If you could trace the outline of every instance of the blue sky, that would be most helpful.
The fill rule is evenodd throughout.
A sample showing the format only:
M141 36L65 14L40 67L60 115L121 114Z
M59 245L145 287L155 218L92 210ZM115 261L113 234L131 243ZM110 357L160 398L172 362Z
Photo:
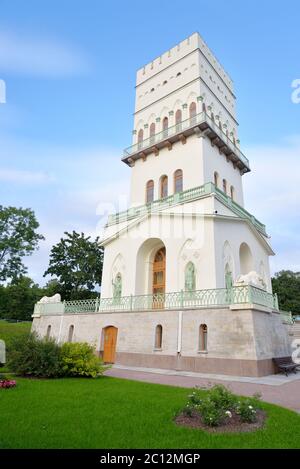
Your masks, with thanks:
M94 235L120 194L125 206L129 185L129 169L120 162L122 149L130 144L134 101L135 70L197 30L234 80L242 149L251 162L252 173L244 177L246 207L267 224L277 256L270 261L273 272L285 267L300 270L299 220L300 206L299 163L300 149L300 105L292 102L292 81L300 78L299 46L300 42L299 17L299 3L293 0L285 3L267 0L237 1L150 1L149 5L130 0L109 2L90 0L84 2L65 0L38 1L2 0L0 4L0 78L6 82L6 104L0 104L0 204L33 207L41 225L40 230L46 237L38 252L26 260L31 277L43 284L42 274L47 267L49 250L65 230L77 230Z

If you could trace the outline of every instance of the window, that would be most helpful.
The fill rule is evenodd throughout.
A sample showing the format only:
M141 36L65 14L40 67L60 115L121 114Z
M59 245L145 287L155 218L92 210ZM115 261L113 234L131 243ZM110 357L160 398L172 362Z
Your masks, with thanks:
M153 88L151 88L150 92L154 92L155 89Z
M46 339L49 339L51 334L51 325L48 325L46 335Z
M167 84L167 80L166 79L163 83L163 85L166 85Z
M226 195L227 191L227 183L226 179L223 179L223 191Z
M153 180L149 180L147 183L146 188L146 203L151 203L154 199L154 182Z
M72 342L73 338L74 330L74 325L70 325L69 329L68 338L68 342Z
M196 122L196 103L194 102L192 102L189 107L189 116L192 124Z
M192 262L188 262L185 269L185 291L190 292L195 291L196 287L195 267L193 263Z
M154 143L155 141L155 123L151 123L150 128L150 144Z
M207 337L208 329L206 324L201 324L199 330L199 351L207 351Z
M155 349L161 349L162 347L162 327L161 325L157 325L155 331Z
M175 171L174 176L174 193L177 193L182 192L183 188L183 173L181 169L179 169Z
M168 135L168 117L164 117L163 122L163 135L164 137Z
M113 284L113 298L115 302L118 302L120 299L122 295L122 278L121 273L118 273L115 278L116 279L112 282Z
M214 172L214 183L217 188L218 188L219 184L219 174L216 172Z
M230 193L232 200L235 200L235 190L233 186L231 186L230 189Z
M178 72L176 76L179 77L181 74L181 72Z
M182 126L181 121L182 123L182 111L179 109L178 109L175 114L175 119L176 129L177 133L179 131L181 131Z
M143 129L140 129L138 132L138 148L142 148L143 137L144 131L143 133Z
M162 176L161 181L160 193L160 197L163 198L168 196L168 177L166 176Z

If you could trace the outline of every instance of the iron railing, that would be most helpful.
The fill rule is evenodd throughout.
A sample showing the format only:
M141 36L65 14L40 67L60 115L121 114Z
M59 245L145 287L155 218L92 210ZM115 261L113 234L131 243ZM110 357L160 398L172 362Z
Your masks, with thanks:
M166 209L176 205L194 201L213 193L216 195L216 198L233 211L239 217L249 220L260 232L266 236L266 226L222 191L216 187L213 183L210 182L203 185L174 194L164 198L158 199L150 203L131 208L127 210L114 214L110 215L108 219L107 226L124 222L125 221L129 221L137 217L142 216L148 213L152 213Z
M137 153L148 149L160 143L194 127L203 124L207 124L214 132L221 139L249 170L249 161L246 157L236 145L236 143L230 138L228 134L224 132L220 122L217 124L204 110L198 114L159 132L143 140L132 145L124 150L123 154L123 158L127 158Z
M255 304L273 309L278 310L278 305L277 296L265 291L251 285L237 286L230 289L223 288L217 289L207 289L188 292L184 291L167 293L161 293L146 295L136 295L125 296L118 298L100 298L85 300L66 301L62 303L52 303L36 304L34 314L38 315L43 314L47 315L60 314L116 312L137 312L151 310L180 310L197 308L228 307L231 305L246 304Z

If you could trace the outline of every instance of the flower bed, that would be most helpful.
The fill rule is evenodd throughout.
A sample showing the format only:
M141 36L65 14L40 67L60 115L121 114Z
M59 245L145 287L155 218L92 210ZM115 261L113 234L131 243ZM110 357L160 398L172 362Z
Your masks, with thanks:
M1 380L0 381L0 388L6 389L11 388L16 386L16 382L15 380L7 379L3 379Z
M231 432L252 431L263 426L266 415L260 408L260 396L256 395L250 398L240 398L234 394L224 386L220 385L215 385L204 394L202 389L194 388L193 392L188 396L188 400L186 405L180 414L176 417L175 422L179 425L205 429L210 431L227 432Z

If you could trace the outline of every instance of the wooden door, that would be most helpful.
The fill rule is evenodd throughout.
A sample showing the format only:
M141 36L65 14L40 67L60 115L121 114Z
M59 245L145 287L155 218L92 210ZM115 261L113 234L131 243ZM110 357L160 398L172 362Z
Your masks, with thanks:
M153 268L153 308L162 308L164 305L165 282L166 268L166 252L165 248L160 248L157 252L154 259Z
M104 363L114 363L115 361L116 346L118 329L117 328L113 326L109 326L104 329L104 342L103 359Z

